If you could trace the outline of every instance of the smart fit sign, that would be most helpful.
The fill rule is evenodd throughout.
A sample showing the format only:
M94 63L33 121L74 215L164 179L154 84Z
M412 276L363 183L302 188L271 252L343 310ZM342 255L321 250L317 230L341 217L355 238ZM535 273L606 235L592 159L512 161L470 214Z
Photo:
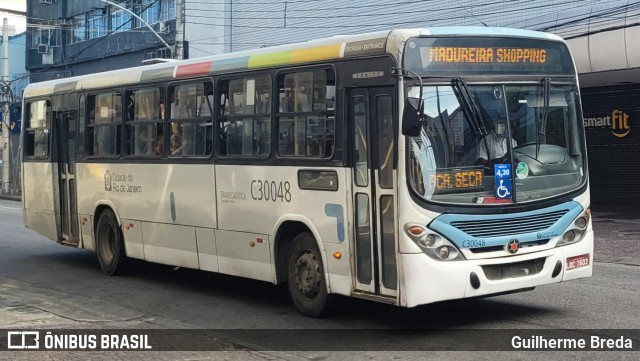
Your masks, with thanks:
M608 127L611 129L611 133L616 137L621 138L626 137L630 133L631 127L631 120L630 115L620 110L613 110L610 115L599 117L591 117L583 119L584 128Z

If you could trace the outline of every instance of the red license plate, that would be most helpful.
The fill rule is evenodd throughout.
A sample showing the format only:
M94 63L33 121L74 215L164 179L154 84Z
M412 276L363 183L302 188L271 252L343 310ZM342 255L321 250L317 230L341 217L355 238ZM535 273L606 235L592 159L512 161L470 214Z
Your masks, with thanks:
M590 264L590 255L588 254L583 254L585 255L581 255L567 258L566 261L566 270L571 270L587 266Z

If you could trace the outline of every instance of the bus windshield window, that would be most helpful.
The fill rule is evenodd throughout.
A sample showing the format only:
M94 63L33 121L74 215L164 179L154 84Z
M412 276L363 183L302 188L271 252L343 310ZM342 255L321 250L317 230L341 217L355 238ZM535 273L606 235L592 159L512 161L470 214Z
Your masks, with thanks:
M571 85L546 85L542 82L528 85L518 84L467 85L468 97L462 96L460 91L451 85L425 86L423 92L425 118L420 136L410 138L411 159L409 173L413 188L427 200L449 203L465 203L490 204L534 201L572 191L581 186L585 180L584 147L581 140L577 112L577 89ZM411 88L410 95L418 96L419 88Z

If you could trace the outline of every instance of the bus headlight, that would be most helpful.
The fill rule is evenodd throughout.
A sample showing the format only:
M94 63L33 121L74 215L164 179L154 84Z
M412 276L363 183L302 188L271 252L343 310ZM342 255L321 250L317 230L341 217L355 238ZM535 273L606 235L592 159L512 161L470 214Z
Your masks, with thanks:
M446 260L449 256L450 254L449 249L447 246L443 246L438 249L438 255L441 259Z
M570 230L565 233L564 233L563 237L562 237L564 241L568 243L572 243L575 240L576 236L575 232L572 230Z
M588 224L588 218L583 216L576 219L577 220L573 223L580 229L584 229L586 228Z
M423 252L433 259L441 261L464 260L464 258L460 251L448 240L444 237L430 230L424 226L416 224L406 224L404 227L405 232L412 241L418 245Z
M562 246L575 243L583 239L584 235L585 235L589 225L591 212L589 208L588 208L578 216L567 229L558 242L556 246Z

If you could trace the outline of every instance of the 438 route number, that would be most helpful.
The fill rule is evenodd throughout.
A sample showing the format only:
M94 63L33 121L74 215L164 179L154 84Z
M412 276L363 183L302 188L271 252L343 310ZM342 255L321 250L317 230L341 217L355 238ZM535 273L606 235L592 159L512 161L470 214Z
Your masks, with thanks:
M280 182L265 180L252 180L251 185L251 195L253 200L277 202L277 201L284 202L291 202L292 197L290 192L291 186L289 181L278 181Z

